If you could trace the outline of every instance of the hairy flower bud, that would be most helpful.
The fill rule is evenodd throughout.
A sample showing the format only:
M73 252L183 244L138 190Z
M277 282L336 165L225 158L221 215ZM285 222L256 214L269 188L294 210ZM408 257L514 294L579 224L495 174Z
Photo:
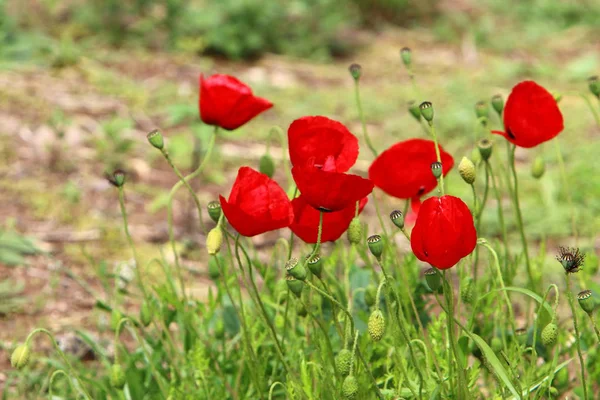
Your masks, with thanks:
M122 367L118 364L113 364L111 368L110 381L111 385L115 388L121 390L123 389L126 383L126 377L125 372Z
M215 255L219 252L223 242L223 234L221 228L218 226L209 231L206 241L206 247L209 255Z
M545 347L552 347L556 343L558 336L558 332L559 328L555 322L551 322L545 326L541 333L541 340Z
M465 157L463 157L458 167L459 173L460 175L466 183L471 185L474 183L476 176L476 171L475 166L472 161Z
M359 389L357 380L354 376L348 375L344 380L342 384L342 392L344 399L349 400L356 400Z
M368 321L368 331L371 338L374 342L380 341L385 333L385 319L383 314L380 309L375 309L371 314Z
M31 357L31 349L27 343L25 343L17 346L14 350L11 355L10 361L12 366L17 369L21 369L28 365Z
M351 244L358 244L361 242L362 236L362 225L358 217L354 217L351 222L349 226L347 231L347 235L348 239Z
M207 204L207 210L210 218L216 223L217 223L221 215L222 211L220 202L216 201L212 201Z
M351 367L352 363L352 352L347 349L342 349L338 354L335 359L336 367L342 376L347 376L350 372Z
M377 288L376 286L371 284L367 286L365 290L364 297L365 302L368 307L371 307L376 304Z

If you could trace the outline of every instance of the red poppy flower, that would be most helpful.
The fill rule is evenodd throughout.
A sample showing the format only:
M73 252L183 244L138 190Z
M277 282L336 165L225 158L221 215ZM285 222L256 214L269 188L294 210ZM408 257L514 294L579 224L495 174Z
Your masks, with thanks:
M292 205L284 190L273 180L266 175L258 172L249 167L241 167L234 183L228 200L220 196L221 207L230 224L242 235L250 237L269 231L287 227L292 223L294 218Z
M356 161L359 153L358 139L341 123L322 116L308 116L295 120L288 129L289 152L292 165L297 166L304 166L309 164L321 167L332 160L337 172L347 172Z
M440 197L430 197L421 204L415 225L411 233L411 247L413 252L419 260L426 262L439 269L447 269L455 265L464 257L470 254L476 246L477 236L471 212L465 203L457 197L447 195Z
M302 195L292 200L292 204L294 211L294 222L290 225L290 229L301 239L307 243L317 243L318 230L320 215L319 211L312 207L307 202ZM354 204L339 211L328 213L324 213L322 231L321 242L336 241L347 230L350 223L355 215L356 205ZM369 200L365 197L359 201L359 214Z
M227 130L233 130L243 125L262 112L274 106L270 101L253 95L252 90L246 85L234 77L228 75L216 74L206 79L201 74L200 79L200 97L199 101L200 115L203 122L209 125L215 125Z
M292 167L292 174L298 189L308 204L320 211L328 212L339 211L354 204L372 192L374 183L357 175L335 172L325 168L321 169L309 166L305 167Z
M544 88L533 81L525 81L518 84L512 89L505 106L503 119L505 131L492 131L492 133L502 135L510 142L520 147L529 148L534 147L557 136L564 128L563 117L553 95Z
M410 139L393 145L378 156L371 165L369 169L369 177L376 186L391 196L402 199L409 199L418 198L434 189L437 185L437 181L431 172L431 164L437 160L434 142L429 140L419 139ZM443 172L445 176L455 164L451 155L440 146L440 150Z

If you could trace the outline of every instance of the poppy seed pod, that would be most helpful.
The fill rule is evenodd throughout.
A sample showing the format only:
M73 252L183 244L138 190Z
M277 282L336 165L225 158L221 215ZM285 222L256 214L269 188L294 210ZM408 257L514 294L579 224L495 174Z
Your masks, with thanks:
M359 244L361 241L363 232L362 225L358 217L354 217L351 222L349 226L347 231L347 235L348 239L351 244Z
M412 52L410 48L406 47L405 47L400 50L400 54L403 64L408 68L410 68L412 61Z
M592 291L590 290L585 290L580 292L577 296L578 302L580 306L588 315L592 315L593 312L595 307L595 302L592 296Z
M536 156L531 166L531 174L535 179L539 179L544 175L545 171L545 162L543 158L539 156Z
M275 170L275 166L274 162L272 158L269 154L265 154L260 158L259 163L259 172L264 174L271 178L273 177Z
M31 357L31 350L30 346L26 343L17 346L12 353L10 359L12 367L17 369L21 369L28 365Z
M547 347L551 347L557 342L559 328L555 322L551 322L545 326L541 333L541 338L543 345Z
M124 371L120 364L113 364L111 368L110 381L111 385L115 388L121 390L123 389L126 383L126 376Z
M463 157L458 167L459 174L466 183L472 185L476 178L476 171L475 166L472 161L465 157Z
M414 101L410 101L408 104L408 109L411 115L419 122L420 122L421 118L422 118L420 109L418 104Z
M559 247L559 253L556 257L563 267L566 273L575 273L579 271L585 259L585 255L580 252L579 248L575 248Z
M295 277L288 273L287 275L286 273L286 282L289 289L299 298L301 295L303 289L303 285L304 285L302 281L295 278Z
M343 377L347 376L350 372L351 367L352 363L352 352L347 349L342 349L338 354L335 359L336 368Z
M358 63L354 63L349 66L349 71L352 77L355 81L358 81L360 78L362 74L362 69L361 65L357 64Z
M222 211L221 204L217 201L212 201L207 204L207 210L210 218L216 223L217 223L221 215Z
M316 254L312 256L309 255L307 258L307 265L312 274L319 278L321 277L323 268L323 263L321 257L317 254Z
M303 263L299 263L298 258L292 258L286 262L285 267L288 274L301 281L305 280L307 276L307 271Z
M383 314L380 309L375 309L371 314L368 320L368 331L371 338L374 342L380 341L383 336L385 332L385 319Z
M441 287L442 286L441 281L441 277L438 270L435 268L429 268L424 272L426 282L428 286L432 292L437 292Z
M116 187L121 187L124 185L126 176L125 171L118 169L113 172L109 177L107 174L107 178L112 185Z
M342 384L342 392L344 399L349 400L356 400L357 396L359 390L358 383L355 377L349 374L344 380Z
M588 79L588 87L591 93L600 99L600 81L598 77L599 76L593 76L589 78Z
M382 255L384 244L382 239L380 235L373 235L367 238L367 242L370 252L378 259L380 259L381 255Z
M484 101L478 101L475 105L475 111L477 118L482 120L482 124L485 126L487 124L487 120L489 115L489 111L488 104Z
M206 247L209 255L214 255L219 252L223 242L223 234L221 228L218 226L210 230L206 239Z
M431 171L433 175L436 179L439 179L441 177L443 169L442 163L437 161L436 161L431 164Z
M482 159L486 162L490 157L492 153L493 146L493 142L490 140L485 138L478 141L477 146L478 149Z
M403 229L405 223L404 216L402 212L398 210L395 210L390 213L390 219L399 229Z
M157 149L162 150L164 147L164 141L163 137L161 133L158 129L155 129L147 134L147 138L150 144Z
M492 97L491 102L492 106L496 112L499 116L502 116L502 114L504 106L504 101L501 95L497 94Z
M368 307L371 307L376 304L377 288L376 286L371 284L367 286L365 290L364 297L365 302Z
M433 106L431 102L425 101L419 105L419 108L421 112L422 117L427 121L430 123L433 121L434 115L434 110Z

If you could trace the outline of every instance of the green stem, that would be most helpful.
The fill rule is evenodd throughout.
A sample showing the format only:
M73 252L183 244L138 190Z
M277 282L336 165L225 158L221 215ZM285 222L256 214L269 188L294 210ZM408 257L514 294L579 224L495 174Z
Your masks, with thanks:
M55 371L54 371L51 376L49 382L49 399L54 399L53 390L53 383L56 377L61 374L65 376L67 379L70 388L75 392L77 392L77 391L73 385L72 381L69 376L64 370L60 369Z
M378 154L371 141L368 134L367 130L366 123L360 97L359 84L358 79L355 79L355 98L359 115L361 122L363 134L367 145L376 158Z
M505 273L507 268L510 257L509 249L508 244L508 235L506 226L504 218L504 214L502 204L502 198L500 192L496 183L496 178L493 172L492 165L486 160L486 167L489 171L489 174L491 178L493 191L496 199L497 205L497 209L498 217L500 224L502 235L502 239L504 246L504 257Z
M578 234L576 220L575 208L573 204L569 182L566 172L565 166L557 136L553 141L558 161L565 192L569 206L571 214L571 218L572 232L575 239L576 244L578 240Z
M580 94L580 95L584 100L588 106L593 115L597 126L600 127L600 115L587 96L583 94Z
M594 314L589 314L589 316L593 326L595 332L599 343L600 343L600 331L596 323L595 318L593 315Z
M429 125L430 133L433 139L436 155L437 162L439 162L442 166L442 172L438 181L439 185L439 190L442 196L445 194L444 183L444 177L442 160L441 159L441 155L436 132L435 127L433 123L433 121L430 121L428 125Z
M576 310L574 304L574 300L571 285L570 275L569 273L566 274L567 290L567 295L572 314L573 322L575 333L575 341L579 360L580 364L580 371L583 389L584 395L584 399L588 400L587 387L585 373L585 366L582 353L581 346L581 338L577 318Z

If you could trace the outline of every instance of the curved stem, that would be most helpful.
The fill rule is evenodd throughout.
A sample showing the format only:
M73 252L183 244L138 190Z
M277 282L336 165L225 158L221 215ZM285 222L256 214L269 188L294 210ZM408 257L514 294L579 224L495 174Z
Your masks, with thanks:
M576 311L574 304L573 294L572 292L570 276L572 274L566 273L567 289L567 295L572 314L573 322L575 333L575 341L579 360L580 364L580 372L582 383L584 395L584 399L588 399L587 388L585 373L585 366L582 353L581 346L581 341Z
M502 239L504 246L504 260L505 270L507 267L510 256L508 244L508 235L506 225L505 226L504 214L502 206L502 198L498 187L496 183L496 178L493 172L492 166L488 159L486 162L486 169L488 169L490 177L491 177L492 185L497 204L497 212L502 234Z
M376 158L378 154L371 141L368 134L364 115L360 98L359 83L358 78L355 81L355 98L361 122L363 134L367 145Z
M74 392L78 392L77 391L74 387L69 375L64 370L60 369L55 371L54 371L51 376L49 382L49 397L50 399L54 399L53 390L53 383L56 377L61 374L65 376L66 377L70 387Z

